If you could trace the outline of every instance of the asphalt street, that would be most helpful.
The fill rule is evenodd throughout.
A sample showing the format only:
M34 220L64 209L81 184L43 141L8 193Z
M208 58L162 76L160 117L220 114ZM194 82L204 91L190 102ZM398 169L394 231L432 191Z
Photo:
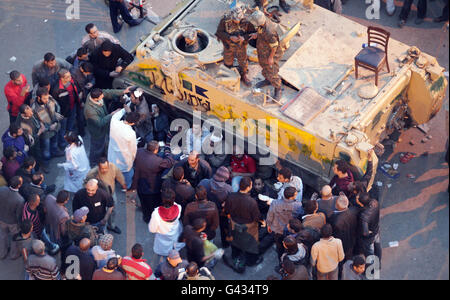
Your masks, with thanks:
M444 159L445 148L448 137L448 112L443 109L427 124L432 139L424 144L420 142L425 134L415 127L401 134L398 143L387 145L386 151L379 161L399 164L400 178L396 180L389 179L379 172L375 181L381 182L381 235L383 251L381 279L449 279L449 241L448 166ZM0 87L4 86L9 80L8 72L15 69L23 73L31 83L31 67L47 52L52 52L63 59L78 48L85 33L84 26L91 21L101 30L112 32L108 9L103 0L80 0L80 19L67 20L66 11L69 6L65 0L1 0L0 5L0 40L2 44L0 55ZM397 27L398 17L403 1L396 1L397 11L391 18L386 14L383 0L379 20L366 20L365 13L368 6L363 0L348 0L343 9L343 15L364 25L375 24L391 31L391 37L409 45L415 45L422 51L436 57L442 67L449 69L449 33L443 23L433 23L432 19L440 15L443 7L443 0L429 1L427 17L422 25L414 24L417 9L413 8L406 26L401 29ZM145 257L154 269L158 261L152 251L153 239L141 217L141 212L130 203L126 203L124 193L118 190L117 223L122 230L122 235L115 235L113 247L122 256L130 254L130 247L135 241L144 245ZM275 274L272 269L277 263L275 249L266 251L263 264L248 269L243 275L237 274L220 262L212 272L217 279L263 279ZM148 21L136 27L123 26L122 30L116 35L126 49L132 49L141 37L149 32L154 25ZM0 259L0 279L22 279L24 274L22 260L13 261ZM151 1L152 16L166 17L177 4L175 0ZM62 162L63 158L52 160L51 173L46 176L46 182L57 184L57 191L63 188L63 170L56 167L56 163ZM2 134L9 125L8 112L4 108L0 112L0 129ZM413 152L418 155L407 164L399 163L400 152ZM6 101L2 92L0 105L6 108ZM392 241L398 241L398 247L389 247ZM414 174L414 179L408 178L406 174ZM448 108L448 89L445 102ZM412 139L416 145L409 144Z

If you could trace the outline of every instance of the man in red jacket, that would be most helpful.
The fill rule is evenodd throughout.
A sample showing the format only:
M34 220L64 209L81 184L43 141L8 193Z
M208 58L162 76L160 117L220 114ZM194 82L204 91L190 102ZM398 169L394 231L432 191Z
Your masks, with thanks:
M19 113L19 107L25 103L30 94L30 87L27 83L26 76L15 70L10 72L10 81L5 85L4 90L5 95L8 102L8 106L7 109L9 113L10 119L10 124L14 123Z

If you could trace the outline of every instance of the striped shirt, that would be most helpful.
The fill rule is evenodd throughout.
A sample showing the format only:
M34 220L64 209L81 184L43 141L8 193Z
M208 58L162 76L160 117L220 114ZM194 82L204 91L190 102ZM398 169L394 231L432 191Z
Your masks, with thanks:
M122 268L126 273L126 279L129 280L145 280L154 279L153 273L151 267L147 264L145 259L136 259L129 256L125 256L122 260Z
M56 259L49 255L45 254L41 255L31 254L26 262L25 267L26 272L30 276L32 280L60 280L60 274Z
M40 220L39 214L37 209L33 211L29 206L29 202L25 202L23 209L22 217L22 221L29 219L32 221L33 225L33 232L39 239L41 236L41 234L43 230L43 226Z

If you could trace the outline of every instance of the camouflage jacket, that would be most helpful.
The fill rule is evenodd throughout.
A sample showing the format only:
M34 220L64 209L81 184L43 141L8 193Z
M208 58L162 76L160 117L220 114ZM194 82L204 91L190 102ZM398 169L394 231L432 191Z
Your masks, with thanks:
M245 40L243 44L247 45L250 38L250 34L255 33L256 31L253 25L249 22L244 19L238 24L234 23L230 16L227 13L221 20L219 24L215 35L221 40L226 48L233 46L238 46L240 45L233 42L229 39L233 36L243 36Z
M276 29L276 24L268 19L265 25L257 29L258 35L256 47L259 61L266 61L270 54L273 48L277 48L275 53L274 60L279 60L284 53L281 46L280 42L280 38Z

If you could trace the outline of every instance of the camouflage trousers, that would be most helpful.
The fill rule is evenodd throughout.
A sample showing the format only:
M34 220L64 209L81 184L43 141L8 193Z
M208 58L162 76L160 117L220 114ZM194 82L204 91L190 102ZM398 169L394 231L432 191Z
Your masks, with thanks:
M227 66L232 66L233 64L234 58L236 58L239 64L241 74L246 74L248 71L248 62L247 51L247 47L246 45L244 46L232 46L228 48L224 47L224 64Z
M262 74L265 79L269 81L274 88L281 88L281 78L278 73L279 71L279 67L278 60L274 60L273 65L270 65L265 62L266 60L262 61L264 62L259 61L259 63L262 69Z

